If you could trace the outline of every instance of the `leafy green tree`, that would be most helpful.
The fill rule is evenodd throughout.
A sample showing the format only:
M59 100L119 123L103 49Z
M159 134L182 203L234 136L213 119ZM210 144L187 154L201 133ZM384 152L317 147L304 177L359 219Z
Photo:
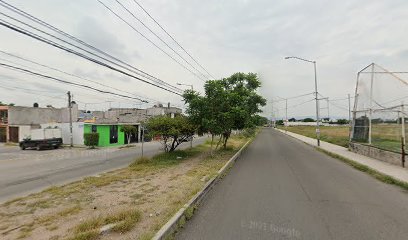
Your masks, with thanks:
M180 144L186 141L194 135L195 131L195 125L191 124L188 118L184 116L177 116L173 118L166 116L158 116L149 119L146 124L150 135L154 137L159 135L165 152L171 152L175 150Z
M131 125L126 125L122 126L122 127L120 131L125 133L123 134L125 134L127 139L127 143L130 144L130 140L132 135L136 135L138 134L137 129L135 126Z
M84 133L84 144L89 147L93 149L94 148L98 145L99 139L99 133L93 132L91 133Z
M303 122L315 122L315 120L311 118L307 118L303 119Z
M346 119L338 119L337 121L337 125L338 124L344 125L349 123L350 122Z
M189 105L186 112L193 123L198 126L199 131L204 132L209 132L212 136L212 146L213 144L214 136L221 135L216 148L222 143L223 147L226 148L227 142L233 129L240 130L253 127L257 125L259 118L257 114L261 112L260 107L266 105L266 100L256 92L261 85L257 75L253 73L235 73L229 77L219 80L211 80L206 82L205 87L205 96L201 96L196 92L189 90L184 93L184 101Z
M0 102L0 106L15 106L15 104L13 103L8 103L10 104L3 103L1 100Z

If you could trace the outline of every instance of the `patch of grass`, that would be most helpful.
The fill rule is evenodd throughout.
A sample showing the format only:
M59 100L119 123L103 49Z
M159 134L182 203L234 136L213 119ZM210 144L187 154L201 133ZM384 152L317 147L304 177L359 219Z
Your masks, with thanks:
M150 232L146 233L144 233L137 239L140 240L150 240L154 237L154 233Z
M31 208L35 209L40 208L44 209L52 207L51 206L51 202L47 199L43 199L27 204L28 209L29 208Z
M103 218L99 217L95 218L94 218L86 220L75 227L74 231L77 233L87 232L91 230L97 229L103 225Z
M98 231L100 227L109 224L117 224L111 230L115 232L120 232L122 233L130 230L134 227L136 223L140 221L141 217L141 212L135 209L126 210L128 209L114 213L110 214L105 217L101 217L101 216L87 220L78 225L74 229L74 233L78 234L86 232Z
M24 225L22 228L20 228L19 234L17 238L19 239L26 238L31 235L31 234L34 229L33 227L34 223L35 222L32 222L29 224Z
M57 225L54 225L46 227L47 230L52 231L59 229L58 228L58 226Z
M16 198L8 201L3 204L5 206L9 206L14 203L16 203L24 199L24 197L18 197L20 198Z
M324 153L327 155L340 160L345 163L360 171L364 172L381 181L388 184L394 185L400 187L405 190L408 190L408 183L399 180L394 178L393 177L379 172L367 166L354 161L334 153L325 150L317 147L314 147L319 151Z
M197 207L198 206L191 206L186 209L184 214L186 218L186 220L190 220L192 218Z
M79 205L75 205L75 206L67 208L55 214L45 216L40 218L35 221L39 223L40 224L46 224L54 222L60 217L65 217L69 215L72 215L77 213L82 209Z
M341 146L346 147L348 147L349 139L349 127L347 126L320 126L320 139L327 142ZM314 126L290 126L286 127L282 126L277 127L282 130L286 130L295 133L312 138L316 138L316 127Z
M78 233L73 236L72 238L69 238L69 240L95 240L99 238L99 231L95 230L90 230L92 231L82 232Z
M136 166L137 165L142 164L146 164L150 163L151 159L150 161L150 158L146 157L139 157L130 164L129 167L131 167L131 168Z

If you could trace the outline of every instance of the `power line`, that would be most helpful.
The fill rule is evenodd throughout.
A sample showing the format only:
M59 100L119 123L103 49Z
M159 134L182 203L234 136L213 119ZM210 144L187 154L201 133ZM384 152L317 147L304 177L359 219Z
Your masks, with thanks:
M119 94L108 91L101 90L87 85L75 83L64 80L46 75L38 73L25 69L6 64L0 62L0 66L13 70L29 74L38 76L43 78L52 80L66 84L89 89L102 93L108 94L121 97L138 100L148 103L148 101L135 97Z
M126 91L101 83L79 76L75 74L70 73L57 69L53 67L48 66L44 64L39 63L32 60L15 55L4 51L0 50L0 53L2 53L27 62L55 71L73 77L80 79L97 84L98 85L106 87L125 93L130 94L139 97L141 96L138 96L133 93ZM158 100L151 99L146 97L142 97L144 98L155 101L157 101ZM4 60L15 64L17 64L13 62L8 60ZM19 65L26 67L28 67L20 64Z
M154 35L164 44L170 49L190 66L196 71L200 74L205 78L207 78L202 72L195 67L188 61L176 51L165 41L152 30L142 21L137 17L127 8L121 3L117 0L115 0L117 3L135 19L140 23Z
M47 35L57 39L68 44L84 51L95 56L111 63L117 66L119 66L138 75L142 76L156 82L156 83L165 85L175 90L182 92L182 90L163 81L139 69L134 67L111 55L83 41L55 27L51 25L12 5L4 2L3 0L0 0L0 5L7 9L24 17L30 20L64 36L97 52L118 62L128 67L128 68L113 62L105 58L95 54L77 46L63 40L50 34L40 30L26 23L22 22L3 13L1 14L8 17L25 25L35 29ZM153 85L145 80L143 82ZM134 71L130 70L129 68L133 69ZM140 79L135 78L139 81ZM4 24L1 25L5 26Z
M152 83L140 78L107 64L78 52L69 48L63 46L57 43L42 37L36 34L29 31L23 29L13 24L11 24L3 20L0 20L0 25L2 25L10 29L45 43L60 49L72 54L79 56L87 60L110 69L118 72L141 81L157 87L169 92L179 95L181 95L181 94L156 84Z
M138 1L134 0L133 1L153 20L170 38L171 38L190 58L199 66L211 77L214 79L216 78L206 70L191 54L177 41L176 40L173 36L168 33L161 24L156 21L146 9L142 6L141 5Z
M185 65L181 63L176 59L151 40L148 38L134 27L134 26L120 16L114 11L109 7L99 0L96 0L101 4L109 11L113 14L123 22L148 41L162 52L169 57L178 64L201 80L204 81L202 78L190 69L185 66Z
M278 100L271 100L274 102L286 101L287 100L294 99L306 96L313 94L315 93L305 93L307 94L303 94L287 98L284 98L278 97L282 99Z

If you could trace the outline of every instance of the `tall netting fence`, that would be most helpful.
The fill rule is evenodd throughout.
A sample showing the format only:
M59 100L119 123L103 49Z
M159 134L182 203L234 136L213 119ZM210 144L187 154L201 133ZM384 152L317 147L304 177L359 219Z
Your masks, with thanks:
M351 141L371 145L382 149L401 153L402 151L406 152L405 139L407 132L406 124L408 123L408 81L408 72L391 72L380 66L372 63L357 74L357 81L351 133Z

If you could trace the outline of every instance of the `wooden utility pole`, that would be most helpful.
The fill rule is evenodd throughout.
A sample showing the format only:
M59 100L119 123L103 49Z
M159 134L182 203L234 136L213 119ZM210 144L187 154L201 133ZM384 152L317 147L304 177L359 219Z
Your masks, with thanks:
M69 90L68 92L68 104L69 116L69 120L70 136L70 147L73 147L73 134L72 117L72 105L71 96L72 96Z

